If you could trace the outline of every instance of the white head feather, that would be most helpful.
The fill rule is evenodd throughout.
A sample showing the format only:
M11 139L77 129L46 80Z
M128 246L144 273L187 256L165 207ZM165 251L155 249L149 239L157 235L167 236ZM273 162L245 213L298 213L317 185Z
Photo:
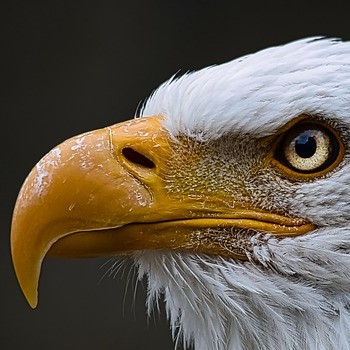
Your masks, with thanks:
M165 125L173 135L183 134L202 139L215 139L232 130L239 132L252 132L260 137L270 134L301 113L319 114L350 120L350 106L348 102L350 75L350 44L334 40L317 40L316 37L293 42L283 46L270 48L221 65L210 67L169 80L160 86L149 99L141 112L142 116L161 114L166 118Z
M348 149L350 131L350 43L316 38L311 38L272 48L221 65L208 68L173 79L163 84L149 99L141 112L142 116L160 114L165 117L164 124L174 138L183 135L203 141L217 139L229 133L262 137L271 134L301 113L322 116L341 128L347 153L340 167L327 176L306 182L297 182L285 198L290 214L307 218L319 227L312 233L304 236L279 240L265 235L263 245L256 245L253 255L258 264L251 262L239 262L225 258L166 252L138 252L133 257L139 269L139 276L148 275L148 311L162 294L175 340L183 342L185 349L192 343L200 350L248 350L296 349L311 350L350 349L350 175ZM251 239L261 239L257 235Z

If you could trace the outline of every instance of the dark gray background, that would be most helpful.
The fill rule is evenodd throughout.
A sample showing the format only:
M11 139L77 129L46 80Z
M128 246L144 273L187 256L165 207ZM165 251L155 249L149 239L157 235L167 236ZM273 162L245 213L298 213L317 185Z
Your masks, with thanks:
M139 102L147 97L159 84L178 71L183 72L225 62L231 59L269 46L312 35L324 35L350 39L350 31L348 10L338 2L297 2L195 0L111 1L55 1L11 1L2 5L2 30L3 86L5 90L1 95L1 212L0 275L0 349L92 349L172 349L172 342L165 317L156 315L147 320L144 306L145 288L140 284L133 304L134 290L132 280L126 290L128 270L122 278L102 278L108 267L101 267L107 259L87 260L45 260L41 279L39 305L34 311L28 306L18 286L11 263L9 251L9 238L11 215L17 193L28 172L43 155L57 144L73 135L131 118Z

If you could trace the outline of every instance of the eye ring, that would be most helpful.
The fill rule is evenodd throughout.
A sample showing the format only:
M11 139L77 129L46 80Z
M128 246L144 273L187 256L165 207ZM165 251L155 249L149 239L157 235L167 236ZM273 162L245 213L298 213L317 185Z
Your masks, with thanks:
M272 164L289 177L303 179L310 179L324 175L337 167L343 158L345 152L343 143L338 133L332 128L324 123L317 121L304 119L280 134L273 144L271 160Z

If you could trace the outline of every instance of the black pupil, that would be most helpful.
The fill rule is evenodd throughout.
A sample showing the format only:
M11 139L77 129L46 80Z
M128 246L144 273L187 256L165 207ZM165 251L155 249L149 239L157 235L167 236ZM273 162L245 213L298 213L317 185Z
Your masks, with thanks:
M306 131L301 134L295 139L295 150L298 156L302 157L303 158L308 158L312 157L315 153L317 148L317 144L315 138L311 136L309 131Z

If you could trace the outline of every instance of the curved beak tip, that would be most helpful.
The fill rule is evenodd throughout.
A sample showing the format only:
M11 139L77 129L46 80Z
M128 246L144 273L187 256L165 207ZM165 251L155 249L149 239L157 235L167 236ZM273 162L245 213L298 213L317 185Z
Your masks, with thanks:
M34 294L33 292L32 295L28 294L27 293L26 298L31 308L34 309L37 307L38 301L38 295L37 290Z

